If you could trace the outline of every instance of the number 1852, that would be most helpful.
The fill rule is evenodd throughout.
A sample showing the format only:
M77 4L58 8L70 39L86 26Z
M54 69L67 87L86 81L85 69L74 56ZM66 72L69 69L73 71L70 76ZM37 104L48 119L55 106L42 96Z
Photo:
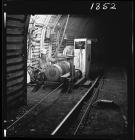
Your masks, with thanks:
M97 10L103 9L104 10L111 9L112 10L116 10L116 4L114 3L103 3L105 4L101 3L103 4L99 3L92 3L90 9L91 10L95 8Z

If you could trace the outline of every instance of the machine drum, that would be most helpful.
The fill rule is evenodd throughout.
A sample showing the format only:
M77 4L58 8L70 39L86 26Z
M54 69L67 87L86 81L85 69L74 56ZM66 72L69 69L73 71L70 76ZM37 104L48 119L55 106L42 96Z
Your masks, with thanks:
M62 71L60 67L55 64L53 64L49 66L47 70L46 68L45 74L47 78L48 81L58 81L60 76L62 75Z
M62 75L67 73L68 71L69 73L70 67L70 66L68 62L64 61L60 62L56 64L53 64L49 66L48 67L45 72L46 77L48 81L50 81L55 82L60 80L60 76L62 76Z
M62 75L68 73L70 69L70 65L69 62L63 61L57 64L61 67L62 71Z

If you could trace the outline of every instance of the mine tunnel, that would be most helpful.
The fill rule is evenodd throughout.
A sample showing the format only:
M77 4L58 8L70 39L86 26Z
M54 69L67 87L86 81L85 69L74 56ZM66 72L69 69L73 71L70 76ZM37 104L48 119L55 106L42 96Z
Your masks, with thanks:
M96 14L52 14L13 14L5 13L6 22L5 37L4 63L4 78L3 107L4 112L3 121L7 136L12 137L18 136L25 137L30 136L44 137L47 135L59 134L68 135L80 134L85 135L117 135L122 134L124 135L128 133L127 126L130 122L127 118L128 114L128 97L127 92L129 68L131 63L131 57L130 53L132 48L132 7L130 2L120 6L117 12L112 12ZM82 122L80 121L83 128L74 130L74 116L81 116L87 107L86 104L94 105L89 109L92 113L87 113L86 119ZM84 94L89 94L85 98ZM90 125L89 127L88 122L91 121ZM65 125L67 131L65 133ZM92 116L95 119L92 121Z

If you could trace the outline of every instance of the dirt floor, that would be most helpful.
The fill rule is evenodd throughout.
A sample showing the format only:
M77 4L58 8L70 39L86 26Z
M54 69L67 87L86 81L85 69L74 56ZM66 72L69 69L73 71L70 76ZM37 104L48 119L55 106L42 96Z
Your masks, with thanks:
M115 68L113 68L106 71L104 77L104 82L102 87L99 92L99 95L97 100L112 100L115 105L115 107L106 105L102 105L100 106L96 105L92 108L92 112L88 115L87 119L81 130L78 135L117 135L122 134L122 135L127 133L127 124L128 126L127 117L127 79L125 71L121 69ZM77 90L76 90L71 94L64 94L59 91L55 93L55 97L53 94L51 98L51 96L29 115L27 119L26 117L23 122L19 124L20 129L17 129L12 132L14 132L13 136L18 135L22 137L29 136L33 136L36 134L37 136L49 134L65 116L77 102L82 96L83 94L87 89L81 89L81 87ZM44 90L42 86L37 92L31 92L32 88L28 87L28 105L25 110L25 107L22 107L22 110L27 111L29 107L31 107L41 100L44 96L48 94L52 89L48 88L45 89Z
M27 105L24 105L16 109L12 110L8 113L7 118L8 124L6 125L8 125L12 124L15 120L19 119L24 113L36 104L44 97L51 92L54 88L55 90L56 86L50 87L46 87L46 88L43 86L41 86L36 92L34 86L28 86L27 89Z
M98 99L96 100L108 100L113 101L114 104L110 105L111 104L104 104L100 102L95 103L95 105L89 115L86 122L80 132L79 135L122 135L126 133L127 133L127 124L128 126L127 117L127 79L125 71L121 69L116 68L112 68L105 72L104 78L104 82L102 87L99 92Z
M9 132L9 136L30 137L36 136L39 137L45 137L50 134L63 119L73 107L79 100L84 94L88 89L88 88L79 88L75 90L70 94L62 92L61 93L61 89L58 90L52 94L44 101L37 107L26 116L18 123L17 124L13 129L11 128ZM45 93L47 89L43 89L41 88L38 92L32 93L31 94L31 89L29 89L30 91L28 94L28 102L30 106L35 103L41 99L45 96L46 96L46 93ZM42 94L41 92L42 90Z

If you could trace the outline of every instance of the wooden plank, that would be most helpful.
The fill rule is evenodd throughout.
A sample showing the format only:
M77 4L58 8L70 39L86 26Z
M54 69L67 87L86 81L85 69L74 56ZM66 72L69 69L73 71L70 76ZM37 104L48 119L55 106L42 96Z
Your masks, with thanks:
M36 61L32 61L34 62L31 62L31 64L38 64L40 62Z
M13 102L17 101L17 99L18 97L23 96L24 92L23 90L21 91L20 91L16 94L14 96L10 96L7 98L7 102L9 102L13 101ZM22 97L22 98L23 98L24 97Z
M25 24L20 22L20 21L11 20L7 20L6 25L8 26L19 27L24 28Z
M36 65L40 63L36 61L31 63L33 64L31 65L35 65L36 63Z
M34 49L32 53L40 53L40 48L35 48L37 49Z
M8 66L7 68L7 72L9 72L17 70L23 69L24 65L25 64L18 64L20 65Z
M19 44L7 44L6 47L7 50L18 50L23 48L23 44L21 43Z
M35 42L40 42L41 38L37 37L35 40Z
M47 43L42 46L49 46L51 44L48 43L47 45Z
M40 50L39 49L36 49L32 50L32 53L40 53Z
M6 57L7 55L7 59L18 57L22 55L22 53L18 52L14 53L16 52L10 52L8 53L7 51Z
M7 34L18 35L23 35L24 34L24 30L22 29L16 29L18 28L11 29L7 28L6 31Z
M11 94L16 91L22 88L23 87L23 83L21 83L21 84L17 86L9 87L7 89L7 94Z
M38 64L40 62L36 61L33 61L32 64Z
M15 15L7 14L7 18L10 19L15 20L19 20L24 21L25 17L25 15Z
M19 78L11 81L7 81L7 87L8 87L18 84L16 83L20 83L23 82L24 78L25 77L21 77Z
M40 46L35 46L34 49L40 49Z
M7 42L15 42L13 43L18 42L22 42L23 44L24 38L23 36L19 37L11 37L7 36L6 39Z
M38 64L40 62L38 61L33 61L32 64Z
M36 53L32 54L32 57L36 58L40 56L39 53Z
M38 67L40 65L38 64L32 64L33 67Z
M34 42L35 44L35 46L40 46L40 42Z
M38 54L34 54L33 57L35 58L39 58L40 55Z
M6 65L6 73L5 77L6 81L7 81L5 85L6 89L7 93L6 91L7 96L5 101L8 102L6 105L7 106L11 106L11 104L9 103L9 97L13 99L14 100L10 100L15 105L14 107L16 106L18 102L21 98L18 98L19 96L19 92L17 92L22 90L22 89L26 91L26 89L24 86L24 80L26 79L24 73L25 72L24 65L25 67L23 54L24 52L24 47L28 48L27 47L27 39L25 42L26 35L24 35L26 31L25 30L25 21L27 16L25 15L8 15L7 13L6 20L6 56L7 56L5 61ZM22 95L21 96L26 99L26 95L22 93ZM17 98L14 96L16 93L17 97Z
M40 55L40 52L39 51L37 52L32 53L32 56L35 57L36 55Z
M35 40L36 43L40 43L40 40Z
M5 79L9 80L15 78L19 76L23 76L24 72L25 71L18 71L16 72L7 74L7 78Z
M35 61L40 61L37 59L33 59L30 61L34 62Z
M37 65L35 66L39 66L39 63L32 63L32 66Z
M38 57L31 58L31 61L36 61L34 60L38 61L39 59L39 57Z
M15 57L17 58L7 59L7 64L9 64L17 62L22 62L23 61L23 57Z
M19 51L9 52L6 53L7 57L16 56L18 56L22 54L22 50L17 50Z

